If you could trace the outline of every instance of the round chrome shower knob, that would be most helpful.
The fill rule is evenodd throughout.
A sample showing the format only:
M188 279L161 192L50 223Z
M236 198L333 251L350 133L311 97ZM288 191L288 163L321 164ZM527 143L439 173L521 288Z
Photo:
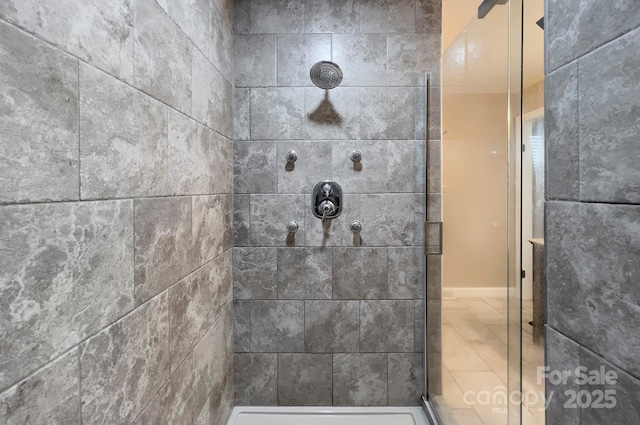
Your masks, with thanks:
M299 227L299 225L294 221L290 221L287 226L287 229L289 233L295 233L298 231Z
M286 158L287 162L291 163L295 163L298 158L298 156L296 152L292 150L293 151L289 151L286 155Z
M358 221L353 221L350 227L350 229L353 233L357 233L361 232L362 228L362 224Z
M355 163L358 162L360 162L362 159L362 154L360 151L354 150L350 155L350 160Z

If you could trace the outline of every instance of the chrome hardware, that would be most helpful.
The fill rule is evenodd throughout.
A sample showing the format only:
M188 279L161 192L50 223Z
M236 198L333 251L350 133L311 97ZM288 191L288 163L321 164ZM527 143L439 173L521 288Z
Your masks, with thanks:
M318 182L314 187L312 193L312 211L315 216L323 221L338 217L342 211L342 190L339 184L328 180Z
M299 226L297 222L293 221L290 221L287 225L287 229L290 234L294 234L299 230Z
M350 227L351 232L356 233L360 233L362 229L362 224L358 221L353 221Z
M289 163L294 163L297 161L298 157L297 153L295 151L291 150L286 155L286 161Z
M362 153L359 151L355 150L351 152L349 157L352 162L356 163L361 161L362 159Z

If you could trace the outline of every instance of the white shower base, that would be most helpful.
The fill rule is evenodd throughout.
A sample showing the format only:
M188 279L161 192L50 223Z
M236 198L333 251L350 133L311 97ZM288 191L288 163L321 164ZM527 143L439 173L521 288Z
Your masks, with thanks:
M236 406L233 411L227 425L428 425L428 421L421 407L278 407L248 407Z

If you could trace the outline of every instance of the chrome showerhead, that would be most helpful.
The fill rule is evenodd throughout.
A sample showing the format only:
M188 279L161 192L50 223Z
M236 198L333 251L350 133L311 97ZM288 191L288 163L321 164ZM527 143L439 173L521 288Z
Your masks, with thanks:
M338 86L341 82L343 78L343 74L339 66L333 62L325 61L320 61L312 66L310 73L310 80L318 87L324 89L332 89Z

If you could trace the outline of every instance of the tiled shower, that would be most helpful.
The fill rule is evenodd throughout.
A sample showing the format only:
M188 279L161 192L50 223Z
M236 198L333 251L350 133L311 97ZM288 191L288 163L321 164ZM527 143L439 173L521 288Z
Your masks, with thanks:
M424 390L422 350L423 346L425 158L425 72L440 56L440 9L435 1L294 1L270 2L236 1L235 25L234 148L234 235L233 274L235 322L235 396L237 405L332 405L353 406L418 405ZM344 208L342 216L324 223L312 214L311 187L320 180L332 180L343 186ZM345 74L341 86L327 91L315 87L308 76L313 63L324 60L336 62ZM362 223L362 231L354 235L349 228L354 221ZM349 155L354 151L362 153L362 162L352 162ZM289 151L297 152L297 162L288 163L286 158ZM288 222L298 223L297 233L287 232Z

